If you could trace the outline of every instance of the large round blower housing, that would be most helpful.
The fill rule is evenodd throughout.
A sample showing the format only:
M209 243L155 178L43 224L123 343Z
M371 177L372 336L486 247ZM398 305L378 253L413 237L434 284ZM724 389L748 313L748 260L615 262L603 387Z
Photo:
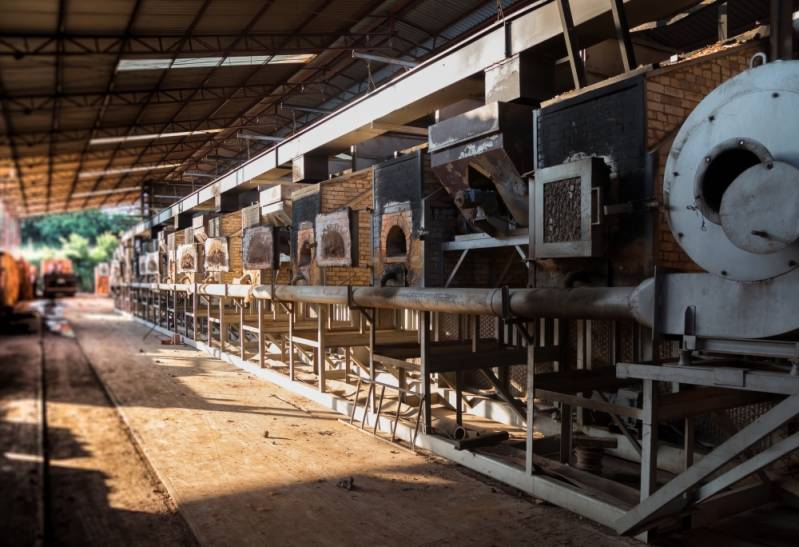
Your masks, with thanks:
M664 193L670 226L675 238L690 257L705 270L728 279L740 281L761 281L785 274L799 266L799 61L769 63L746 71L718 87L703 100L687 119L676 137L667 162L664 184Z

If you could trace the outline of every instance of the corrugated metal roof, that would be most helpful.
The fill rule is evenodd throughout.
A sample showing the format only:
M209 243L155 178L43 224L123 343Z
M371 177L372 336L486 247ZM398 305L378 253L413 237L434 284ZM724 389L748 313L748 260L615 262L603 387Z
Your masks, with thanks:
M370 81L378 85L404 69L400 67L351 58L353 48L407 60L421 60L436 53L456 39L498 19L496 0L275 0L267 3L248 0L140 0L135 14L136 0L4 0L0 5L0 101L11 123L0 117L0 172L21 173L23 194L38 197L29 204L28 212L39 211L49 202L49 210L137 200L137 193L105 195L97 198L69 200L70 193L134 186L149 180L180 179L184 170L217 172L226 170L267 145L256 141L247 142L236 137L240 128L283 136L316 119L320 115L278 108L280 103L332 109L370 90ZM116 71L118 59L140 59L299 53L318 53L308 64L210 67L175 69ZM705 39L713 30L713 20L701 13L670 28L646 31L647 38L675 47ZM225 127L220 133L95 146L88 145L91 138L170 132ZM78 178L80 170L148 164L182 162L184 167L170 171L116 175L87 180ZM762 17L765 0L729 3L732 29ZM0 193L21 204L26 201L15 178L0 184ZM513 10L534 0L501 0L502 10ZM63 35L57 33L60 6L64 6Z

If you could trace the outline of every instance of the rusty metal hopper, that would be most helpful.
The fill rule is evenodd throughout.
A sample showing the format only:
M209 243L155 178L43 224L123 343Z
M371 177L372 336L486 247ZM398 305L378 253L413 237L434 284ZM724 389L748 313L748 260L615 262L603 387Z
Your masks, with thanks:
M533 147L532 108L511 103L494 102L429 127L429 148L433 170L466 219L477 229L493 235L510 233L518 227L527 226L529 221L528 185L521 175L533 169Z

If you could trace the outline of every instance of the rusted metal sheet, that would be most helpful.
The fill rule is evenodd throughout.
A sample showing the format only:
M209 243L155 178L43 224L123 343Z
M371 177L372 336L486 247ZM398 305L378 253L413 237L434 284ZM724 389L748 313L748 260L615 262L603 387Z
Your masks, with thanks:
M208 272L229 272L229 251L227 238L223 237L217 238L210 238L206 240L204 247L204 270Z
M527 226L529 221L529 204L527 182L520 176L532 168L532 108L520 105L495 102L431 126L429 132L429 148L432 155L433 170L466 219L476 228L492 235L508 233L518 226Z
M351 211L348 207L333 213L317 215L315 220L316 230L318 237L316 252L317 264L322 267L333 266L353 266L351 218Z
M198 250L196 244L185 244L179 246L177 250L177 273L195 273L199 271Z
M158 252L150 252L145 255L144 275L159 275L159 256Z
M272 269L277 267L278 263L278 252L276 243L276 229L272 226L255 226L246 229L244 233L243 252L243 265L245 269Z

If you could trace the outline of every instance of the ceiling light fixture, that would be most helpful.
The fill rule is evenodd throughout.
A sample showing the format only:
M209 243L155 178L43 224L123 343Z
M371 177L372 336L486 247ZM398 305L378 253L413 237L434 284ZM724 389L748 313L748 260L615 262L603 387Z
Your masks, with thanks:
M274 142L280 142L286 139L284 137L254 134L239 131L236 136L238 138L250 140L254 140Z
M137 141L151 140L169 138L190 136L217 133L225 130L222 127L215 129L204 129L200 130L149 134L94 138L89 141L90 146L98 145Z
M351 57L365 60L388 64L392 64L402 66L409 69L415 68L418 64L416 62L399 59L369 53L359 52L353 49Z
M96 171L83 171L79 173L79 178L94 178L109 175L113 175L156 170L176 168L181 166L181 163L170 163L168 164L164 164L145 166L141 166L118 168L108 169Z

